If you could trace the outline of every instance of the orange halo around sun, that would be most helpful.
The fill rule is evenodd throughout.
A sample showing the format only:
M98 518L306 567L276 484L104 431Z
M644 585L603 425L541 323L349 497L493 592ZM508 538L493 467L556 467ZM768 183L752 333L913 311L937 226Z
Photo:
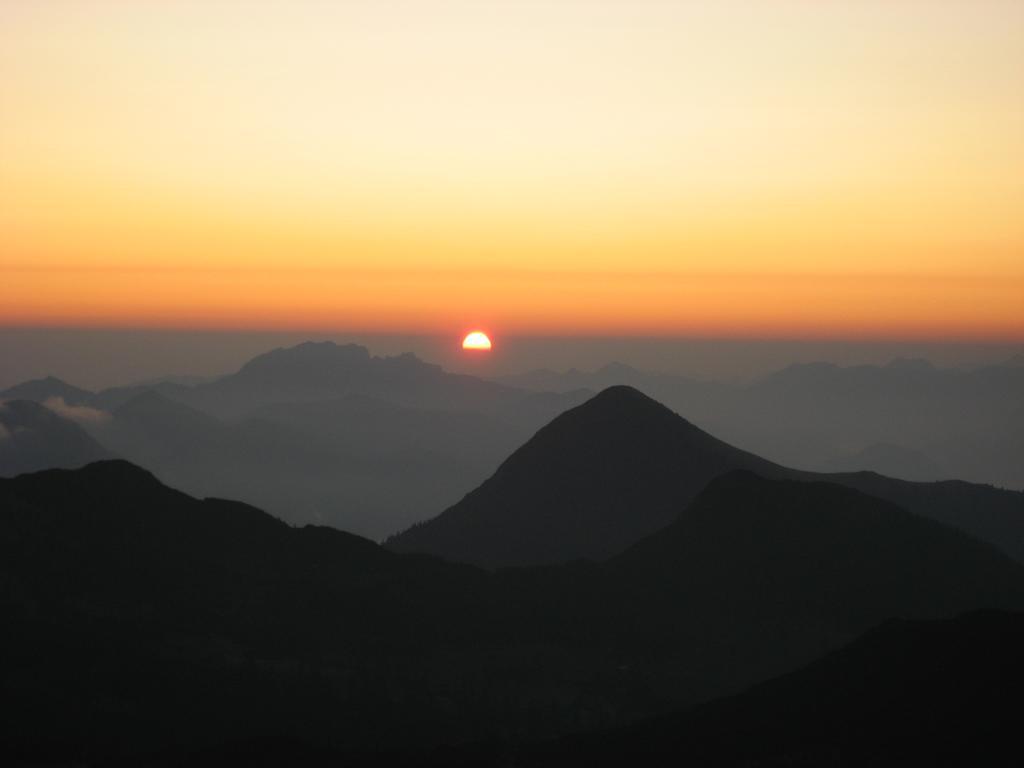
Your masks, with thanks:
M466 335L462 343L462 348L466 350L490 350L492 347L491 341L486 334L480 331L474 331Z

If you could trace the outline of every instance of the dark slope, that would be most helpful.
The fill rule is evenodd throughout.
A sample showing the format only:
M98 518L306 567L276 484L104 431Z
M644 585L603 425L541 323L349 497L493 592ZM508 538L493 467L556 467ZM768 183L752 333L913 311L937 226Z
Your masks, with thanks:
M450 559L493 567L563 562L577 558L603 559L618 552L641 537L666 526L711 478L738 467L775 475L782 470L771 463L722 443L636 390L620 385L605 390L584 404L557 417L508 458L492 477L439 517L417 525L389 540L386 545L396 551L424 551Z
M854 488L871 495L886 499L917 514L964 531L981 540L989 543L1020 562L1024 562L1024 492L1008 490L956 480L921 483L894 479L871 472L822 475L817 477ZM812 473L794 473L794 476L806 478L815 477Z
M98 443L76 423L31 400L13 400L0 403L0 477L7 477L48 468L73 468L111 457L111 453Z
M738 473L721 478L670 528L608 563L487 572L426 557L396 555L360 538L323 528L294 529L244 504L191 498L160 485L151 475L123 462L104 462L73 472L56 470L0 481L0 614L6 618L0 641L0 687L18 709L0 724L0 753L65 759L121 756L131 765L145 752L191 760L196 753L240 750L264 740L334 753L403 749L494 738L512 742L625 723L750 684L765 675L786 671L890 616L941 616L976 607L1024 607L1023 568L981 544L845 488L768 482Z
M1013 766L1019 761L1019 737L1024 727L1024 709L1020 704L1020 691L1024 689L1024 614L979 611L952 620L887 622L846 647L798 671L756 687L736 697L707 704L687 714L660 718L617 732L571 740L524 752L514 760L506 758L500 764L519 766L598 766L602 765L799 766Z
M1024 560L1024 493L959 482L917 483L886 478L869 472L823 475L785 468L724 443L631 387L611 387L586 403L558 417L512 455L491 478L443 514L391 538L386 545L397 551L420 551L488 567L563 562L577 558L604 559L666 525L711 479L734 469L749 469L767 477L833 481L891 501L915 513L957 527L994 545L1019 560Z
M607 562L608 591L634 587L620 595L626 611L624 646L629 647L632 637L672 637L674 647L666 653L665 664L677 664L681 674L734 682L767 677L807 661L861 633L883 617L942 617L975 607L1024 607L1017 580L1024 568L963 533L916 516L884 501L832 483L768 480L740 470L715 479L672 524ZM657 659L657 650L638 645L636 651ZM690 638L688 651L679 653L685 638Z
M483 578L478 572L418 558L397 558L369 541L326 528L294 529L248 506L226 501L199 501L162 486L149 474L123 462L108 462L73 472L51 471L0 482L0 596L6 629L0 642L4 698L19 705L0 727L0 753L62 759L189 751L276 733L339 749L355 742L365 749L386 736L397 744L456 738L473 714L452 703L454 714L436 705L446 683L457 690L462 681L446 650L469 630L482 646L488 638L486 617L473 609Z

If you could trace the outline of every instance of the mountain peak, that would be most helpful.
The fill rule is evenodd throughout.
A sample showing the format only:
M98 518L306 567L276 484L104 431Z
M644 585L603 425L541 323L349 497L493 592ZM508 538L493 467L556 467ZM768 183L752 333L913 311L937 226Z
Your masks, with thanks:
M717 440L633 387L620 385L607 388L583 404L561 414L510 456L485 483L438 517L393 537L388 545L399 551L422 551L489 567L563 562L580 558L603 559L671 522L679 512L710 479L733 468L744 467L768 473L780 471L775 465Z
M620 429L631 432L639 429L651 428L686 429L701 432L694 425L661 403L632 386L619 384L605 388L585 402L555 418L543 431L559 428L586 421L605 424L605 430ZM709 439L714 440L710 435L706 435Z
M87 403L92 396L91 392L74 386L52 375L48 375L42 378L26 381L11 387L0 393L0 399L21 399L41 402L54 397L60 397L69 405L78 405Z
M243 366L238 373L253 372L275 369L282 366L335 364L353 364L364 363L370 359L369 349L356 344L339 345L332 341L313 342L307 341L291 347L278 348L257 356Z
M590 410L609 409L626 409L634 411L638 409L645 409L664 414L674 413L665 406L634 387L623 384L618 384L607 387L578 408Z

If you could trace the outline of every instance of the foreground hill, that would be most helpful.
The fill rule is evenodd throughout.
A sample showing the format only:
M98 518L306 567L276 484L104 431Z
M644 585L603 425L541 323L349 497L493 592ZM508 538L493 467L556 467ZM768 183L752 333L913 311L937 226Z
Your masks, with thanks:
M49 471L0 481L0 608L6 624L0 640L0 687L17 709L0 723L0 754L14 759L190 763L203 754L213 762L271 743L293 755L308 750L337 757L392 750L419 752L448 744L484 741L515 743L630 722L724 694L806 663L889 617L944 617L975 608L1024 609L1024 568L967 536L835 484L769 481L741 471L720 477L669 525L607 563L488 572L423 556L398 555L357 537L322 527L293 528L241 503L188 498L126 462L103 462L75 471Z
M80 425L31 400L0 401L0 477L7 477L48 468L76 468L92 462L112 457L111 453L90 436Z
M780 765L799 766L1015 765L1024 718L1018 695L1024 686L1024 613L979 612L941 621L889 621L845 648L798 671L756 687L741 695L702 706L691 712L653 720L622 731L564 741L521 753L516 760L505 757L500 764L519 766L589 766L637 764L654 767L683 765L720 766Z
M961 482L913 483L864 472L824 475L785 468L720 441L633 388L616 385L555 419L507 459L493 476L444 513L389 539L386 545L396 551L432 553L453 560L494 567L564 562L577 558L604 559L668 524L711 479L736 469L752 470L766 477L833 481L894 502L912 512L960 528L1024 561L1024 494Z

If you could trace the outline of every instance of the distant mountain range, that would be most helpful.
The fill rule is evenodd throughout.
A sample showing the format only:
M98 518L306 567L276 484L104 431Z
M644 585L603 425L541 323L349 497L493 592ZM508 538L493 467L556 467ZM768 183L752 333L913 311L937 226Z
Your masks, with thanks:
M971 609L1024 609L1024 567L968 536L841 485L769 480L743 470L719 476L666 526L607 562L489 572L418 555L396 555L364 539L322 527L293 528L243 503L192 499L126 462L115 461L0 480L0 608L6 624L0 640L0 685L13 710L0 723L0 753L13 761L121 764L216 764L249 753L267 759L329 754L332 762L389 764L415 753L446 764L443 745L522 743L594 728L622 726L798 668L891 617L943 618ZM838 702L857 694L854 681L826 669L821 676ZM809 684L798 678L791 700L807 707Z
M1024 493L959 482L913 483L864 472L822 475L786 468L724 443L631 387L615 386L556 418L506 460L492 477L450 509L387 540L387 547L400 552L425 552L490 568L564 562L578 558L605 559L666 525L715 477L736 469L752 470L766 477L807 480L827 480L889 500L914 513L957 527L999 548L1019 560L1024 560Z
M473 411L496 415L515 413L522 400L552 401L554 409L545 413L545 421L564 409L564 404L578 399L570 395L553 398L538 398L530 392L466 375L449 373L410 354L387 357L372 356L365 347L353 344L339 345L332 342L307 342L293 347L277 349L254 358L235 373L190 387L165 381L155 386L161 394L204 412L226 419L245 417L263 407L285 403L309 403L329 401L350 395L366 395L404 407L437 410ZM125 402L146 386L111 389L97 394L93 404L109 410Z
M616 363L591 372L572 370L561 373L546 370L499 378L502 383L540 391L599 390L616 385L630 385L658 400L720 438L782 464L809 470L870 470L911 480L958 479L1024 490L1024 370L1020 355L1004 363L970 370L937 368L925 360L896 359L887 365L839 366L827 363L796 364L744 386L641 371ZM914 459L894 459L895 450Z
M103 459L110 458L114 455L91 437L81 426L34 401L13 399L0 402L0 478L50 468L75 468Z
M850 455L834 457L821 463L820 469L824 472L857 472L867 468L890 477L922 482L938 481L950 476L950 472L921 452L889 443L874 443Z
M96 445L68 457L67 449L82 442L51 440L52 453L36 448L32 459L0 459L0 475L50 466L72 466L115 454L147 467L164 480L195 495L229 497L255 504L290 522L327 524L380 540L450 508L435 524L407 531L391 542L396 548L423 549L488 565L559 562L568 557L607 557L659 527L713 477L728 469L748 468L774 477L808 477L774 462L789 456L797 469L849 474L835 479L976 534L1017 557L1024 557L1019 496L957 483L931 490L856 473L864 468L906 480L935 480L963 469L965 478L1006 478L1024 470L1024 368L1010 364L971 371L940 370L923 361L898 360L889 365L845 368L824 364L792 366L746 388L643 372L613 364L595 373L535 374L497 383L445 372L410 355L374 357L363 346L306 343L257 356L231 376L186 385L169 379L93 393L47 377L0 392L0 399L33 399L73 422L65 430L86 432ZM538 442L523 446L541 427L617 380L656 396L689 419L690 431L655 427L664 444L648 441L623 410L618 438L592 424L590 435L566 436L566 450ZM603 451L607 470L572 462ZM626 498L644 500L629 519L617 513ZM446 536L467 537L465 545L441 542ZM541 391L509 386L509 382L558 390ZM514 493L503 478L512 471ZM534 535L551 526L551 536Z
M374 358L363 346L306 343L260 355L230 376L189 386L166 380L91 393L51 377L18 385L0 395L97 410L110 417L79 423L107 452L86 460L117 454L146 467L168 482L194 494L232 497L259 505L295 523L318 522L380 539L448 506L485 479L512 450L558 413L584 400L590 393L538 393L445 372L410 355ZM56 454L53 461L18 466L18 471L69 465ZM0 475L16 474L0 463Z

